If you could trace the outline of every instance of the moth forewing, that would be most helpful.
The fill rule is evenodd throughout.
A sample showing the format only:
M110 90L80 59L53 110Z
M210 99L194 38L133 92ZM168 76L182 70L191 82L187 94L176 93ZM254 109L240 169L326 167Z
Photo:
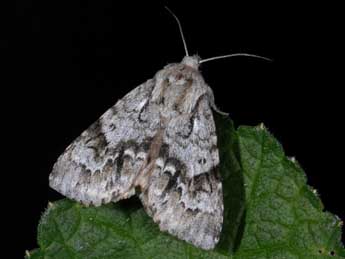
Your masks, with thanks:
M199 60L197 56L187 56L181 63L168 65L157 73L154 77L131 91L104 114L72 143L58 159L50 176L50 186L64 195L84 204L98 206L102 204L127 198L135 194L136 186L141 190L140 198L145 209L162 230L204 249L213 249L219 239L223 220L223 209L222 186L217 170L219 162L215 125L211 109L213 105L213 92L206 84L198 68Z

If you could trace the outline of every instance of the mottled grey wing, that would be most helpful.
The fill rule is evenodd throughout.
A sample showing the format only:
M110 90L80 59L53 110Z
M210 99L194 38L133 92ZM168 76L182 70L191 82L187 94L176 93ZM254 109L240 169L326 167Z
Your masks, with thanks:
M145 120L144 108L149 101L154 84L153 80L148 80L147 82L139 86L127 94L124 98L120 100L77 138L65 151L58 159L54 166L49 178L51 187L69 198L76 200L85 204L92 204L96 206L113 201L127 198L135 193L133 186L133 182L141 167L145 159L149 144L159 123L157 114L157 119ZM151 118L155 118L155 114L151 114Z
M219 158L217 146L217 140L213 115L206 96L202 96L193 112L188 116L178 116L170 122L166 129L166 133L164 137L164 143L161 149L160 156L157 160L155 169L150 178L147 189L140 196L146 210L159 225L161 230L164 230L203 249L212 249L219 240L223 219L223 207L222 186L218 171Z

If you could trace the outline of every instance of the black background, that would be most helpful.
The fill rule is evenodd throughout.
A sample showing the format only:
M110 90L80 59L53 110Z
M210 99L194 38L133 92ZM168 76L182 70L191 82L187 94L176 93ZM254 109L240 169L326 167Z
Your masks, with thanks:
M216 102L220 109L229 113L236 125L256 125L263 122L282 144L288 156L295 156L307 173L309 184L317 189L327 210L345 220L344 193L342 178L343 170L343 126L342 95L339 89L345 85L339 79L342 65L338 65L341 48L339 24L335 9L329 6L304 5L289 3L244 4L209 1L190 4L165 1L154 3L129 2L121 5L116 1L71 1L67 4L61 2L17 1L16 28L13 39L15 70L13 81L14 96L5 111L12 117L11 132L15 134L15 150L9 155L16 161L10 172L17 179L15 189L19 189L20 208L23 226L17 230L25 242L16 250L22 255L24 250L36 247L36 225L48 202L62 197L48 187L48 176L55 161L69 143L127 92L151 77L166 64L181 61L184 51L176 22L164 8L166 3L181 20L190 54L198 54L203 58L238 52L247 52L272 58L274 62L242 57L213 61L202 65L201 69L205 79L214 91Z

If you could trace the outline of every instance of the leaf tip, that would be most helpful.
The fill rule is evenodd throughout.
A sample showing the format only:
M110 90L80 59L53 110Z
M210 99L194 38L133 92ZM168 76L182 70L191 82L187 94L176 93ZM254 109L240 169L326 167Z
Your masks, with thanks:
M29 251L27 250L25 250L25 257L27 258L31 258L31 255Z

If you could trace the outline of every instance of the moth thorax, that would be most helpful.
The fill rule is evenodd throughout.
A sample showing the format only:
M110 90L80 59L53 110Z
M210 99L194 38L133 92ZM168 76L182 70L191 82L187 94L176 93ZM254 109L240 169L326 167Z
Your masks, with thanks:
M196 55L192 55L194 56L185 56L182 61L181 63L191 67L197 70L198 70L198 69L200 62L200 57Z

